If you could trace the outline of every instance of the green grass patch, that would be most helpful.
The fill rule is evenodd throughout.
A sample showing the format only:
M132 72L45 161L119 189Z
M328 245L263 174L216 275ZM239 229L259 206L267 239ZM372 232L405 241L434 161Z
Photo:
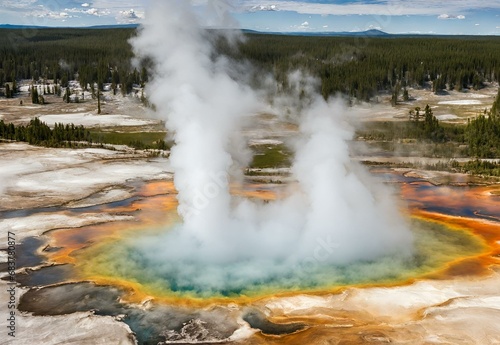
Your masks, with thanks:
M91 131L91 137L93 142L110 144L117 145L127 145L138 149L159 148L158 145L164 142L166 136L166 132L135 132L131 133L125 132L109 132ZM170 144L166 143L166 148L170 148Z
M252 163L250 164L250 168L276 168L289 167L291 164L291 159L292 155L289 149L285 145L282 144L278 145L258 145L251 147L254 152L254 157Z

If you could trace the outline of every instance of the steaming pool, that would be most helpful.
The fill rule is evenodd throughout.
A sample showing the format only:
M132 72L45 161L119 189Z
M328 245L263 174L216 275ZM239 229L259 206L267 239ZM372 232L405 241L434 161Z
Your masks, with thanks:
M133 214L137 220L101 224L75 229L62 229L47 233L44 240L29 240L24 242L25 267L31 267L44 262L51 262L56 265L28 271L26 275L20 275L19 281L23 286L42 287L27 292L22 298L19 308L37 315L59 315L94 309L98 315L126 315L123 319L143 342L156 343L164 339L175 339L190 320L203 319L208 325L189 324L191 331L197 334L207 328L217 329L224 340L239 327L229 315L233 311L213 309L215 305L247 305L278 296L285 297L300 294L322 295L341 292L348 287L391 286L404 285L423 279L437 280L487 274L489 266L495 264L494 256L498 254L500 207L497 187L435 186L421 179L408 177L390 172L385 175L379 173L388 182L395 183L403 200L408 204L410 224L414 237L414 252L406 256L386 256L375 260L339 265L306 262L293 265L282 263L236 261L230 266L217 267L209 263L202 265L198 260L159 264L143 253L159 245L157 238L174 231L179 221L176 211L177 201L173 183L169 181L150 182L138 187L137 195L124 201L92 207L93 211ZM245 313L244 319L256 328L268 328L267 334L292 333L304 327L301 323L290 323L285 330L278 324L266 324L262 315L252 310ZM250 184L234 192L248 197L272 201L284 186L268 184ZM268 265L273 268L268 276L250 279L238 274L260 268L266 271ZM170 314L178 332L167 336L162 333L164 316ZM154 300L154 309L132 307ZM213 283L207 284L206 276L213 277ZM85 208L67 212L89 211Z
M142 238L133 236L109 243L96 246L82 255L76 257L78 262L86 262L85 267L76 266L91 280L101 280L126 285L128 281L139 285L137 293L167 299L171 297L204 299L228 297L232 299L298 292L312 292L331 291L341 287L352 285L405 283L411 279L421 277L443 269L446 265L464 257L478 255L486 248L483 242L463 229L453 229L437 222L414 218L411 223L415 238L415 253L405 258L390 256L380 258L376 260L336 266L329 264L306 262L290 268L286 263L236 261L229 265L221 267L209 264L204 265L197 261L165 263L161 265L144 254ZM271 274L264 279L252 279L245 276L248 271L254 270L259 265L263 271L272 266ZM208 285L206 276L214 277L216 284ZM157 238L158 232L150 235L150 240Z

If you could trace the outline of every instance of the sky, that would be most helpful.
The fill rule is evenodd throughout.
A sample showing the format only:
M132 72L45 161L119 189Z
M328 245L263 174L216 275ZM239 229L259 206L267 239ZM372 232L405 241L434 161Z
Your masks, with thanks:
M446 34L500 35L500 0L444 0L440 1L426 0L299 0L191 0L201 16L210 8L212 13L223 14L230 13L236 20L239 28L269 32L290 32L363 31L371 29L378 29L389 33ZM147 11L149 0L0 0L0 24L47 26L83 26L140 23L147 20Z

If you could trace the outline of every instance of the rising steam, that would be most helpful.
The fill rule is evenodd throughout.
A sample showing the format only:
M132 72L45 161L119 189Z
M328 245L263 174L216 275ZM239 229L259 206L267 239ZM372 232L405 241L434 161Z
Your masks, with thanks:
M242 70L225 58L217 56L196 12L187 0L153 1L145 23L132 43L138 58L149 58L153 63L153 77L147 88L147 93L165 122L175 141L170 160L175 173L174 183L178 191L179 213L184 221L161 238L151 238L140 241L140 258L147 263L146 267L154 267L154 274L165 276L173 290L213 291L221 292L240 291L249 285L272 283L277 276L290 288L307 276L309 280L318 274L317 267L339 266L411 252L412 236L386 188L380 185L359 165L351 161L347 144L354 133L343 118L346 111L340 101L328 102L318 95L310 94L306 102L295 108L300 110L300 138L295 144L296 156L291 170L296 182L285 198L266 204L230 196L229 184L234 178L232 172L239 172L249 160L248 150L235 148L243 147L244 139L240 132L244 121L251 115L271 106L263 103L262 91L253 90L236 71ZM276 99L275 105L290 107L297 101L296 97Z

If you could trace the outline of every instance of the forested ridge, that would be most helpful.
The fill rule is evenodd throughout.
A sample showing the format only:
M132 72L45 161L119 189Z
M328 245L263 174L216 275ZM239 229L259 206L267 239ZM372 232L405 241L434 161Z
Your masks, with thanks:
M304 69L321 79L321 91L324 97L340 92L361 100L368 100L381 91L392 91L396 88L413 87L425 87L432 81L437 91L444 89L481 88L484 82L498 82L500 78L500 37L394 37L388 38L376 37L314 37L271 35L248 35L249 39L239 46L242 56L265 68L271 68L281 81L285 81L288 71L296 69Z
M500 78L500 37L316 37L254 34L249 33L237 49L223 42L218 45L219 52L235 58L248 60L260 68L274 73L277 79L285 85L288 73L296 69L307 71L321 80L321 92L325 98L339 92L361 100L368 100L379 92L403 89L407 86L416 87L427 87L431 82L436 91L444 89L481 88L484 82L498 82ZM135 33L135 29L77 29L60 28L28 30L0 29L0 85L22 79L45 79L60 80L63 87L66 81L78 74L82 82L113 82L122 84L143 83L147 81L147 72L145 68L134 69L131 65L132 51L128 41Z
M53 80L66 87L68 81L73 79L78 75L82 82L105 82L110 81L115 71L115 81L119 83L141 83L140 72L131 67L131 61L133 54L128 39L135 33L135 29L70 29L66 28L48 29L44 28L35 30L7 29L0 29L0 85L24 79L37 81L42 80Z
M406 88L432 88L437 93L449 89L460 91L466 88L480 89L487 83L500 81L500 37L327 37L268 35L249 33L236 49L223 38L216 39L216 32L209 32L207 38L216 42L218 52L238 61L249 61L256 67L247 73L272 73L286 92L288 73L300 69L321 80L320 91L325 98L340 92L350 98L367 101L381 92L392 94L393 104L408 96ZM102 91L103 83L110 83L115 93L118 87L124 95L132 90L132 85L144 85L148 80L147 61L140 67L132 66L133 53L128 40L135 35L136 29L37 29L33 31L0 29L0 86L5 96L14 97L17 90L16 81L31 80L35 83L54 80L59 91L67 86L68 81L76 78L84 88L88 85L93 89L95 82ZM363 134L366 138L394 142L406 138L426 142L466 145L466 155L481 158L500 157L500 92L492 109L469 120L467 125L444 125L438 122L429 107L415 108L406 122L382 124ZM31 141L26 137L21 138L24 129L19 128L17 134L3 124L3 138ZM38 144L59 145L59 141L50 138L41 140ZM34 102L39 98L32 95Z

